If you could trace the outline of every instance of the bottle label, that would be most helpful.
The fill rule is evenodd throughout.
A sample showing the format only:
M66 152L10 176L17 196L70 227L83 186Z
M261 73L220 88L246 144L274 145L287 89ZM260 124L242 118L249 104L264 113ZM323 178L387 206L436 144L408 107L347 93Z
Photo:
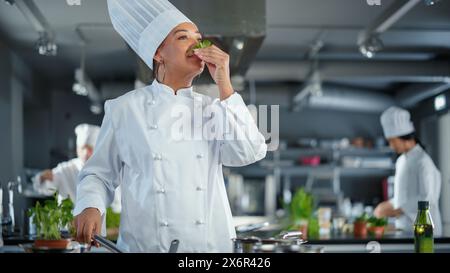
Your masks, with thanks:
M415 252L418 253L433 253L434 251L434 243L433 230L433 226L428 224L419 224L415 225L414 233L415 245Z
M433 238L429 238L424 237L420 238L415 239L415 243L416 253L433 253L434 251L434 242Z

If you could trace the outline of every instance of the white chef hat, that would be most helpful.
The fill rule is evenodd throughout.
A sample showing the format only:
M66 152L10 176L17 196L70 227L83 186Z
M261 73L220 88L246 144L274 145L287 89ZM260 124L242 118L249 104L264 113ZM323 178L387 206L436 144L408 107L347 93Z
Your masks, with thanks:
M142 59L152 70L153 68L153 58L158 48L173 28L182 23L187 22L192 22L189 19L167 0L108 0L108 8L112 23L115 29L129 45Z
M390 138L404 136L415 132L415 129L411 119L410 113L406 110L398 107L393 106L384 111L381 117L381 123L383 128L384 134L386 138Z
M77 137L76 141L77 147L82 147L86 145L89 145L94 148L95 146L98 135L99 135L100 127L98 126L87 124L79 124L75 129L75 133Z

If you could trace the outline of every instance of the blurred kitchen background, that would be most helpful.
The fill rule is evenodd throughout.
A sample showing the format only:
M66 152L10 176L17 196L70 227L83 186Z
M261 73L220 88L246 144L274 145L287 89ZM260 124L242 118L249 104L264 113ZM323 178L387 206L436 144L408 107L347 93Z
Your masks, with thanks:
M392 197L395 155L384 140L379 118L382 111L393 105L399 105L411 111L420 138L443 175L441 206L445 235L450 235L450 117L448 104L450 85L450 0L428 1L381 0L381 5L370 5L364 0L217 0L213 1L191 0L172 0L174 4L197 24L203 33L230 54L233 85L251 105L280 105L280 138L279 149L269 152L265 160L249 166L224 170L230 203L237 222L252 217L263 220L282 216L285 212L283 204L290 202L294 193L301 187L312 193L319 206L331 207L334 215L354 217L364 211L371 212L378 203ZM74 127L80 123L102 124L104 101L121 95L152 80L151 73L112 28L107 11L106 1L20 0L0 0L0 180L3 190L3 213L8 214L9 190L14 192L16 226L25 225L24 207L36 196L29 189L31 176L40 170L47 169L76 156ZM195 90L213 95L215 91L208 74L204 73L196 82Z

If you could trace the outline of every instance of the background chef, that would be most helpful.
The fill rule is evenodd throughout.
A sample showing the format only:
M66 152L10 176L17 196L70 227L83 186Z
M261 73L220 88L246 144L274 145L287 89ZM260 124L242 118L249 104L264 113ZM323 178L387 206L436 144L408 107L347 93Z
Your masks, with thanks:
M92 156L100 129L99 126L88 124L80 124L75 128L76 140L76 149L77 157L65 162L60 162L55 168L45 170L35 175L32 179L34 189L38 192L45 195L53 195L56 191L60 197L64 199L68 197L75 203L76 197L76 189L78 180L78 176L80 171L88 159ZM114 212L120 213L120 189L115 192L117 196L111 206Z
M430 205L430 211L434 224L434 234L438 236L442 235L442 229L441 216L439 208L439 201L441 185L441 175L430 157L424 150L415 134L415 129L410 117L410 113L406 110L396 107L391 107L384 112L381 117L381 122L385 136L388 141L390 146L397 154L401 154L396 163L396 168L394 184L394 196L391 200L380 203L376 208L374 212L375 216L380 217L396 217L396 227L401 229L408 233L412 232L418 208L418 201L429 201Z

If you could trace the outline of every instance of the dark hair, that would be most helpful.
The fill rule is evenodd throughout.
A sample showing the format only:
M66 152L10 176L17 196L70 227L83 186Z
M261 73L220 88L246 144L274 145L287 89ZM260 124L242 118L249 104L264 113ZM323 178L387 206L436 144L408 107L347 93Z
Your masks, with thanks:
M157 73L159 64L154 58L153 60L153 67L152 74L154 79L157 79L157 75L158 77Z
M404 140L413 140L418 144L425 150L425 148L421 141L420 140L417 136L415 132L413 133L398 137L401 139Z

